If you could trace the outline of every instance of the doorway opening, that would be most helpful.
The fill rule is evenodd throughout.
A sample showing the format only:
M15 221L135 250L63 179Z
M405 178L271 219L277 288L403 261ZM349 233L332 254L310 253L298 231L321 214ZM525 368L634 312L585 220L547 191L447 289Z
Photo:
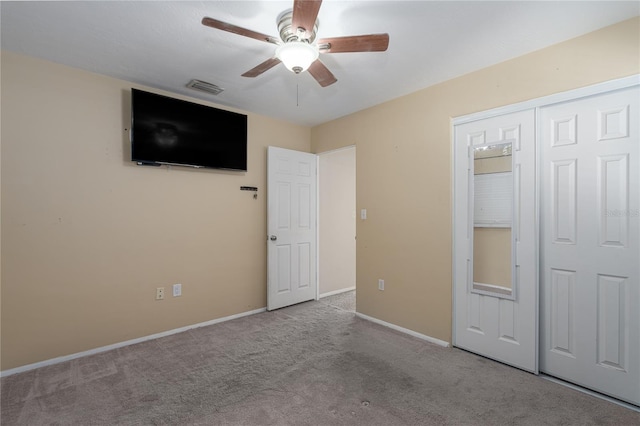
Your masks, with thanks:
M318 154L318 193L319 197L318 212L318 299L325 299L334 303L339 307L344 306L355 311L356 270L356 146L351 146Z

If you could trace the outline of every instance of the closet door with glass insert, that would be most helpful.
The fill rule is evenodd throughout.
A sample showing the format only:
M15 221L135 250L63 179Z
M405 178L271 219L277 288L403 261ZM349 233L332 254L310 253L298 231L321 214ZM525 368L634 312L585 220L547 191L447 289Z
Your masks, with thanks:
M454 158L454 345L531 372L537 372L537 281L535 211L535 115L533 109L462 124L455 127Z

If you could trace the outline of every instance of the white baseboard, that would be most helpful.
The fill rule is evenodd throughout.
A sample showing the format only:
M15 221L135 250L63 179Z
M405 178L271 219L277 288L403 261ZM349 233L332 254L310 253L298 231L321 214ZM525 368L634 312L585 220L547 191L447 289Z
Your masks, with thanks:
M352 287L350 287L333 291L320 294L318 297L319 297L319 299L326 297L335 295L351 291L356 290L356 287L354 286Z
M378 319L356 312L356 316L369 321L379 324L412 336L438 345L444 347L449 347L450 343L442 340L419 333L412 330L401 327Z
M57 364L75 359L92 355L123 347L179 333L193 329L221 323L242 317L261 313L266 311L266 307L204 322L178 328L146 336L84 351L22 366L0 372L0 377L4 377L51 365Z

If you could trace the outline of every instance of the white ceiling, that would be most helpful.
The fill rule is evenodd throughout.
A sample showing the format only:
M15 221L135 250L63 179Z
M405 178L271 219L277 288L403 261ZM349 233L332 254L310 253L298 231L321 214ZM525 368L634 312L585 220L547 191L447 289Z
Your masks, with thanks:
M2 48L156 88L304 125L316 125L485 67L604 27L640 14L640 1L425 1L325 0L320 8L318 38L387 32L391 36L387 52L322 54L321 59L337 78L337 83L323 89L308 73L294 75L280 64L256 78L241 77L242 73L274 55L275 45L202 26L201 19L207 16L277 37L276 17L292 5L292 1L224 1L174 2L162 1L0 2ZM193 77L225 88L217 97L184 87Z

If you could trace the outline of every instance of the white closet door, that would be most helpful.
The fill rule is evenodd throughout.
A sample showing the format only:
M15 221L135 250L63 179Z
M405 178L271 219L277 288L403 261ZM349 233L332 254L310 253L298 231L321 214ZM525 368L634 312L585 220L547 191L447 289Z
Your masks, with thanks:
M640 219L639 108L640 90L636 87L547 107L541 109L542 190L541 205L541 371L560 378L635 404L640 404Z
M455 162L454 187L454 245L454 345L528 371L537 372L537 280L535 213L535 118L533 109L455 126L454 155ZM515 213L511 231L515 236L514 258L509 260L515 264L515 274L511 284L514 293L510 299L478 290L479 284L474 282L473 262L474 258L473 236L476 231L471 214L474 210L473 199L473 174L474 148L507 140L512 141L513 164L512 169ZM512 257L508 254L482 253L490 260L495 260L495 256Z

